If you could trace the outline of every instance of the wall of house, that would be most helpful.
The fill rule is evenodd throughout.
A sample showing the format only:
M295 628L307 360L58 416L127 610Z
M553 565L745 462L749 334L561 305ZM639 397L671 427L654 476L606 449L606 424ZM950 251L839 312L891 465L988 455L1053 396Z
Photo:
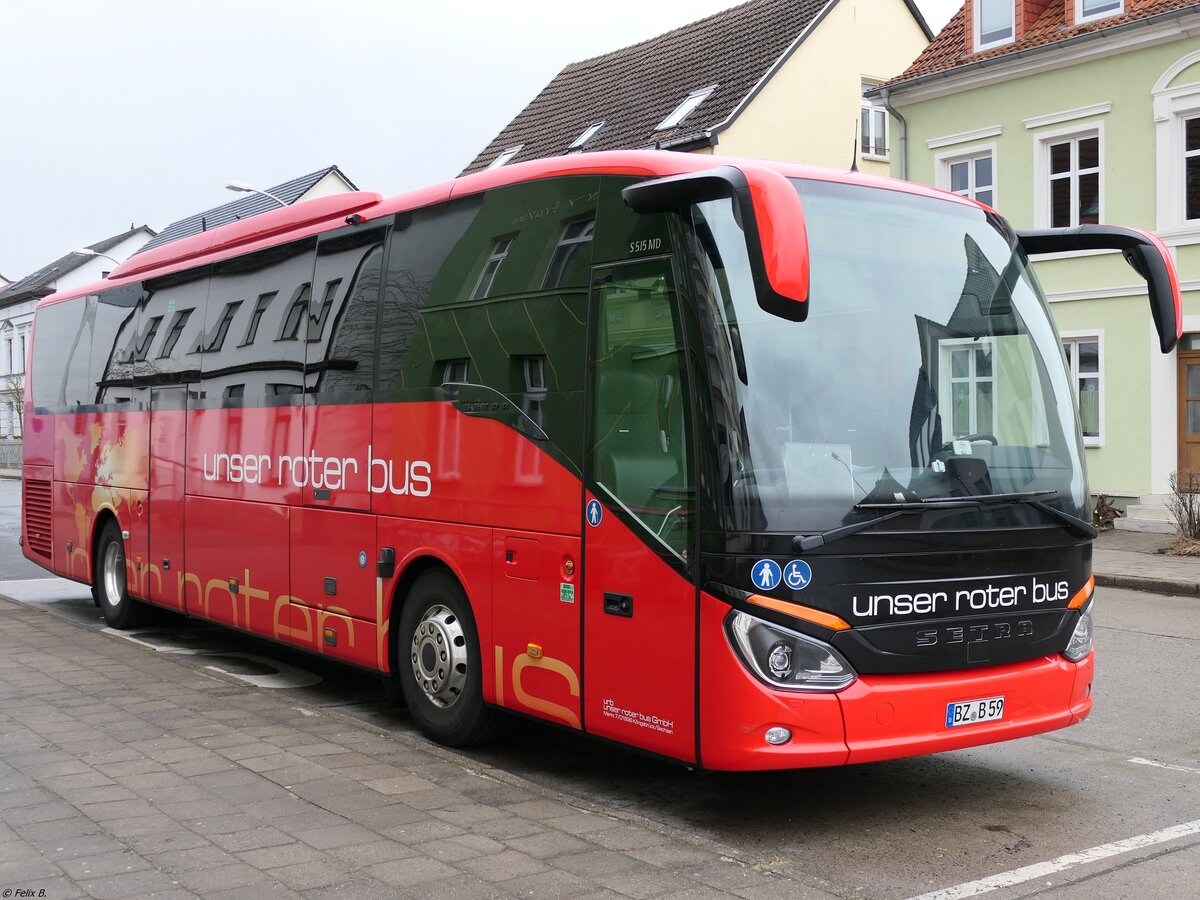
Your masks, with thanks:
M857 153L856 130L859 121L862 80L880 82L901 73L924 48L928 40L902 0L840 0L726 131L720 133L717 153L761 157L847 169ZM888 162L859 159L860 170L888 174ZM894 128L889 140L893 148L898 147Z
M1168 199L1183 191L1182 131L1169 132L1170 117L1192 103L1200 111L1200 38L1165 38L1117 53L917 102L901 94L893 99L908 122L910 180L948 188L948 160L990 150L994 168L994 205L1018 228L1047 227L1049 205L1044 140L1092 130L1099 132L1101 151L1101 221L1159 231L1175 254L1184 290L1185 314L1200 322L1200 222L1184 223L1178 210L1170 214ZM1064 334L1096 334L1102 339L1103 414L1102 445L1086 450L1092 491L1132 495L1168 492L1168 477L1176 467L1175 357L1159 355L1142 281L1115 252L1038 260L1035 268L1049 298L1056 323ZM1157 109L1154 94L1157 85L1160 97Z
M23 388L32 322L37 299L28 299L0 307L0 439L21 437L21 416L18 404L14 405L15 398ZM86 260L79 266L61 276L54 284L54 290L66 290L101 280L104 272L114 269L116 265L112 260L101 257L94 257ZM109 256L122 261L130 257L154 236L148 230L142 227L107 252Z

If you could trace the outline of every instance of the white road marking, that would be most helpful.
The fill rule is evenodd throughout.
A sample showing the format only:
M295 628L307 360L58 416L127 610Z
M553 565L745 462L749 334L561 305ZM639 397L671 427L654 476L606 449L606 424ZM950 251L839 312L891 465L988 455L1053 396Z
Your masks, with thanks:
M1170 770L1183 772L1200 775L1200 768L1194 768L1158 762L1141 758L1130 758L1128 762L1141 765L1146 765Z
M1080 865L1084 865L1147 847L1200 833L1200 819L1176 826L1087 849L1077 853L1067 854L1046 862L1037 863L981 879L921 895L912 900L956 900L967 897L975 896L1051 875Z

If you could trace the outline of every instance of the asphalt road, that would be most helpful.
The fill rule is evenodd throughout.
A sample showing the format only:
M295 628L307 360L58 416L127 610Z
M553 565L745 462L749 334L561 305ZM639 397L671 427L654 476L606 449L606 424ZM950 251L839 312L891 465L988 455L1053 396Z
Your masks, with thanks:
M1200 713L1194 700L1200 667L1200 600L1106 589L1098 597L1096 708L1088 722L1062 732L993 746L867 766L761 774L697 773L522 720L501 743L460 754L464 765L497 766L584 802L625 810L733 849L765 869L797 876L843 897L1007 897L1103 898L1200 896ZM339 709L385 732L414 732L406 712L386 704L378 679L264 642L163 612L153 626L112 638L141 641L186 666L215 667L254 688L288 691L301 703ZM19 482L0 481L0 593L101 629L105 627L86 587L54 578L13 552L19 512Z

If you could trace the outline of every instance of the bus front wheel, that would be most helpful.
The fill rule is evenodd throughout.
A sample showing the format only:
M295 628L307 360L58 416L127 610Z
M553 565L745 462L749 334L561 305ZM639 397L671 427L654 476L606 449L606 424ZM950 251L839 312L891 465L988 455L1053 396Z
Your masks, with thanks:
M482 666L477 632L467 597L458 581L447 571L430 571L421 576L412 587L402 608L396 633L398 674L405 702L414 721L425 735L443 745L457 747L486 742L499 731L502 713L484 704L482 692Z
M109 627L123 630L135 627L143 621L146 607L128 595L126 561L123 540L117 523L111 519L106 522L101 531L94 558L93 587L102 612Z

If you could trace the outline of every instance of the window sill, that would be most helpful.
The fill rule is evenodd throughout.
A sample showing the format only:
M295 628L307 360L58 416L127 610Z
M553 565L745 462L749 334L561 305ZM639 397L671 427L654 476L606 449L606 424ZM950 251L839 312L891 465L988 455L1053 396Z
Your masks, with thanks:
M889 155L879 155L863 152L865 153L861 153L861 158L865 160L886 162L890 161Z

